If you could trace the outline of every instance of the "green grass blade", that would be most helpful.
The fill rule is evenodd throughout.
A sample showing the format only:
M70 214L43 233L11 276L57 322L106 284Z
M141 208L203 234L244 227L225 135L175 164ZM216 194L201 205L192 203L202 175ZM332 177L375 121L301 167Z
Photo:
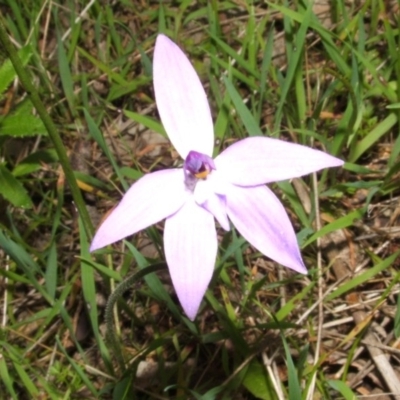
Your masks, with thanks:
M76 105L75 103L76 97L74 94L74 86L71 72L67 56L64 48L64 44L58 31L57 33L57 44L58 64L60 72L60 77L64 92L68 103L69 109L72 115L76 117Z
M390 113L386 118L377 125L368 133L364 139L363 139L353 147L353 150L349 157L349 161L354 163L369 149L378 142L380 138L384 135L389 133L398 120L398 116L394 113Z
M275 116L274 130L278 131L282 118L282 114L284 105L288 100L288 95L297 71L299 67L299 64L302 58L305 45L306 34L311 22L312 10L312 3L310 3L302 18L301 24L296 36L296 38L292 50L288 55L288 69L287 69L283 87L282 87L280 95L280 100L278 104Z
M331 293L326 297L326 301L330 301L359 286L371 279L378 274L391 266L394 262L400 255L400 251L398 251L393 254L364 272L356 276L349 281L347 281L339 286L336 290Z
M115 159L107 145L103 136L92 117L86 109L83 109L84 113L87 124L91 135L96 141L99 145L102 150L106 155L108 159L112 165L114 170L118 177L119 181L127 191L128 185L120 171Z
M126 110L124 110L124 113L127 117L136 122L143 125L149 129L160 134L164 137L168 138L164 128L161 123L154 119L148 116L144 115L134 112Z
M242 99L239 94L234 87L231 81L227 78L223 77L224 82L228 93L232 101L239 116L242 121L247 132L251 136L262 136L263 134L257 122L248 109L245 105Z
M1 356L3 357L0 357L0 375L2 384L3 384L8 392L8 393L12 398L14 400L18 400L18 397L14 389L14 384L13 380L10 375L6 361L5 357ZM0 344L1 346L1 341Z
M312 243L319 238L332 232L337 230L346 228L350 226L357 220L361 219L366 212L366 208L361 208L335 220L322 228L308 239L304 244L303 247L305 247Z
M81 274L83 294L86 304L88 308L88 312L96 342L103 360L108 367L109 371L113 371L110 356L108 350L100 333L99 324L99 316L98 307L96 299L96 289L94 269L85 262L81 262ZM90 257L88 240L80 219L79 218L80 234L81 257L86 259Z
M47 291L50 297L55 300L56 289L58 281L57 282L58 274L58 258L56 245L53 241L48 253L47 264L45 274L45 283Z
M356 400L357 398L353 391L347 386L345 382L337 380L328 380L327 382L329 386L341 394L345 400Z
M64 356L68 361L72 368L76 371L77 375L81 378L87 388L95 398L100 398L98 392L81 365L71 358L58 337L56 337L56 341L58 345L58 347L64 355Z
M302 392L301 387L298 376L298 373L293 361L285 336L282 333L281 336L284 347L286 359L286 363L288 370L288 378L289 384L288 388L289 394L289 400L300 400L302 397Z

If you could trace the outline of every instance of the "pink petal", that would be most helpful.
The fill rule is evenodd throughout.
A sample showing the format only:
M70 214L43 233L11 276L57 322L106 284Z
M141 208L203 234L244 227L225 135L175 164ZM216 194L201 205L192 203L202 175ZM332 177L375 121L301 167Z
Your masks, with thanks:
M230 231L230 226L228 218L226 211L226 198L218 195L214 194L208 198L205 202L200 205L210 213L211 213L225 231Z
M147 174L135 183L131 187L123 197L121 201L100 226L95 235L90 247L90 252L120 240L164 219L179 210L190 195L185 189L184 180L184 174L182 169L169 169Z
M226 196L217 193L214 187L214 183L212 179L212 173L209 178L205 180L199 180L196 185L194 192L194 198L197 204L201 206L211 213L220 224L223 229L227 231L231 230L226 210Z
M189 60L176 44L167 37L161 34L157 36L154 54L153 69L154 87L157 106L162 122L172 143L184 160L191 149L211 157L214 143L213 123L207 97L200 80Z
M164 243L166 258L173 284L180 302L187 316L192 320L194 320L203 297L213 274L217 251L217 236L214 221L214 217L207 211L197 205L193 199L189 199L185 204L178 212L167 219L165 224L164 239Z
M317 171L324 168L341 166L345 162L324 152L300 145L266 137L251 137L239 141L230 146L225 150L214 160L218 172L223 174L228 181L235 184L243 186L253 186L297 177Z
M227 196L227 206L228 216L241 234L245 239L262 253L279 263L298 272L306 274L307 270L303 263L294 230L286 212L283 206L279 200L267 186L259 186L246 188L232 185Z

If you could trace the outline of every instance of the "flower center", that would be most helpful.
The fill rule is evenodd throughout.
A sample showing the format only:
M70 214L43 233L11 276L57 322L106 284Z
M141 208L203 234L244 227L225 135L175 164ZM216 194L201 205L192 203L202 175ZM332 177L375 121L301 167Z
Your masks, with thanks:
M190 151L187 156L184 163L185 183L190 190L194 190L195 185L199 179L205 180L212 170L215 170L215 166L214 162L212 158L204 154L194 151Z

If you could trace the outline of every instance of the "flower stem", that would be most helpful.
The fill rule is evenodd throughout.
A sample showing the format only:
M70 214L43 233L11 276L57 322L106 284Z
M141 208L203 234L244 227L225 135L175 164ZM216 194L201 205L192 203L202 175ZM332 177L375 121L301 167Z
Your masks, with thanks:
M81 218L88 237L91 238L94 231L92 223L84 202L82 195L78 186L64 146L58 131L39 96L38 92L33 84L29 75L25 69L20 59L14 46L8 37L4 23L4 17L0 13L0 41L6 53L9 57L19 78L22 85L28 94L32 103L35 108L47 131L57 153L59 161L63 169L65 176L70 188L72 196Z
M144 268L138 271L127 278L118 285L108 299L105 310L105 319L107 332L106 335L108 341L114 351L115 356L119 364L122 371L125 371L125 362L117 336L115 332L113 320L113 312L115 305L119 298L121 298L126 291L132 287L135 282L147 275L166 268L166 263L159 263Z

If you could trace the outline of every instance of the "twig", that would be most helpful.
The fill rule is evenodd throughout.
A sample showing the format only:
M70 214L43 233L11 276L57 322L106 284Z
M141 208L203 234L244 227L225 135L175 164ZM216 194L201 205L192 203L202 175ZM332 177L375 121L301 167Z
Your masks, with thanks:
M7 312L8 300L7 302L8 294L8 278L9 277L5 276L4 281L4 295L3 308L3 312L1 324L2 329L6 328L7 320ZM9 256L8 254L4 257L5 261L5 269L8 273L9 269Z
M268 357L265 351L263 351L262 354L263 363L266 368L269 375L269 377L275 390L276 395L277 395L279 400L285 400L282 390L279 382L279 378L277 381L276 376L280 375L277 373L275 363ZM275 368L272 368L271 365L275 367Z
M324 313L323 300L324 296L323 289L324 282L323 277L322 264L321 245L321 241L319 237L317 240L317 268L318 306L318 318L317 339L315 348L314 363L315 367L319 362L319 357L321 348L322 338L322 333L324 321ZM317 177L316 173L312 173L312 179L314 195L314 203L316 215L315 219L316 223L316 229L318 232L321 228L321 224L319 208L318 187ZM314 396L314 392L316 380L317 371L316 369L312 377L306 399L312 400Z

